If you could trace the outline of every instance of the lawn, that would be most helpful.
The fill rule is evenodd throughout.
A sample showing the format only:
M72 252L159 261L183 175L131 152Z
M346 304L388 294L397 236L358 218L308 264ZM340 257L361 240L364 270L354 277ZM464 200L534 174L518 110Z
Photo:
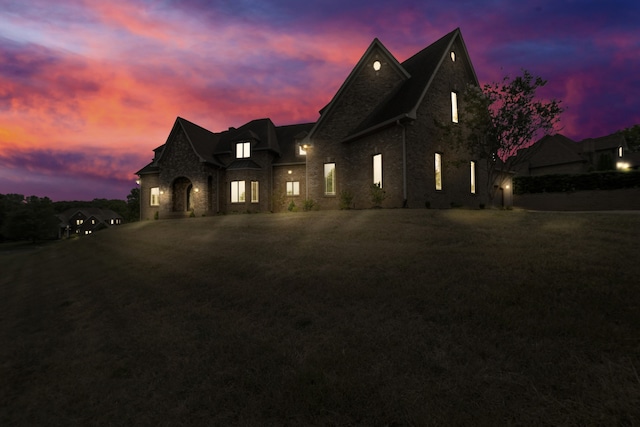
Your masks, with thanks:
M640 213L542 213L518 211L420 210L378 210L232 215L132 223L82 238L32 246L0 245L0 425L292 425L395 425L640 425Z

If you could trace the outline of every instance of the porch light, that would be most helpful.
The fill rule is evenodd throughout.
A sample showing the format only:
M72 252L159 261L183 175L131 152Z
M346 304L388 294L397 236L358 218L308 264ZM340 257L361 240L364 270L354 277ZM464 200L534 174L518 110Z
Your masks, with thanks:
M291 175L292 174L292 170L288 170L288 174Z
M381 62L378 60L377 60L373 62L373 68L375 71L379 71L381 68Z
M194 189L195 192L199 192L199 189L197 188Z

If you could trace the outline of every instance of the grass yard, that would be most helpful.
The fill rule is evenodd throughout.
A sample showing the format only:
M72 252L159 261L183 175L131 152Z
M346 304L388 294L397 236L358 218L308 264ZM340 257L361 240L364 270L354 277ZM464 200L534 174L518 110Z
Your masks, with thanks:
M539 213L519 211L413 210L362 210L225 216L133 223L72 240L38 246L0 245L0 425L218 425L365 426L486 425L640 425L640 213Z

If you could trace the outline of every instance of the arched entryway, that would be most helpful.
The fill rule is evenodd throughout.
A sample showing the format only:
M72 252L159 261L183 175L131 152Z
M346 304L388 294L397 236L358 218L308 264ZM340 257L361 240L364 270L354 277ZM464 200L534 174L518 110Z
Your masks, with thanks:
M191 182L188 178L184 177L180 177L175 179L172 186L173 204L173 212L185 212L191 210L193 207L193 203L192 196L193 186Z

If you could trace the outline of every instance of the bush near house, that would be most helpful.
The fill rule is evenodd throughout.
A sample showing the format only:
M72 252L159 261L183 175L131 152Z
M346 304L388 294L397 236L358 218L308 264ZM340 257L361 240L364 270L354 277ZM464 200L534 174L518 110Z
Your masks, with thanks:
M608 171L606 172L594 172L586 174L558 174L535 176L523 176L514 178L514 194L525 194L551 192L568 192L598 190L609 190L640 187L640 171L622 172Z

